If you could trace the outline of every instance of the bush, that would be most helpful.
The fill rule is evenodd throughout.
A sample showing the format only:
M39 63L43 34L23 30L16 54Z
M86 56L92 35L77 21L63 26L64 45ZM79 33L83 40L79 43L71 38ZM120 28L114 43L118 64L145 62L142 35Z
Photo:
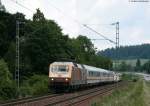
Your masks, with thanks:
M139 78L139 76L138 75L130 74L123 74L122 76L122 80L129 81L131 81L136 82Z
M2 100L11 99L16 97L16 89L17 91L15 83L12 79L12 76L8 69L8 67L6 63L2 58L0 61L0 99Z
M20 90L22 92L20 92L22 96L29 96L42 95L48 93L48 76L42 75L34 75L28 79L24 81L23 82L23 83Z

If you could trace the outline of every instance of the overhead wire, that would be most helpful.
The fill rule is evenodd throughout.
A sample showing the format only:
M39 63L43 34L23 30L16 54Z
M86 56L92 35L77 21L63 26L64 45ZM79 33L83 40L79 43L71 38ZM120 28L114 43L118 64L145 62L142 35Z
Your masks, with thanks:
M106 40L107 40L112 43L116 44L117 43L103 35L90 27L84 24L85 27L92 31L96 33L102 37Z
M76 19L65 13L59 8L55 6L55 5L50 2L49 1L50 0L46 0L49 2L50 5L63 14L69 17L75 22L80 25L92 31L93 32L94 32L106 40L107 40L112 43L115 44L116 44L116 42L110 39L98 32L92 28L85 24L83 24Z
M49 1L49 0L48 1L51 6L64 15L67 16L73 20L73 21L82 26L88 29L97 34L106 40L107 40L112 43L115 44L116 44L116 42L110 39L98 32L92 28L85 24L83 24L76 19L67 14L67 15L65 14L67 13L65 13L59 8L50 2ZM28 8L15 0L11 0L11 1L24 8L28 10L33 13L34 13L34 11Z
M29 8L28 8L20 3L16 0L10 0L13 2L27 10L33 13L35 12Z

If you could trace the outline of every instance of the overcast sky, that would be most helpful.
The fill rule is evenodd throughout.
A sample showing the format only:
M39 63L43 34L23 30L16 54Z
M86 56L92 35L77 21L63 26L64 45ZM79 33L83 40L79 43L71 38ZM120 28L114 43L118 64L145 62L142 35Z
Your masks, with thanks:
M40 9L44 14L47 19L51 19L56 21L61 27L63 29L63 33L67 34L71 37L75 37L79 35L79 34L86 35L88 38L93 39L101 39L103 38L86 28L82 26L82 24L86 24L98 32L113 40L115 40L115 26L111 26L110 24L118 21L120 22L120 45L135 45L145 43L150 43L150 2L146 3L132 3L128 1L130 0L0 0L3 2L1 3L5 5L7 11L8 11L12 13L21 12L25 14L27 19L31 19L33 14L36 10L36 8L40 8ZM108 41L100 40L98 41L92 41L99 50L105 49L109 47L116 47ZM30 9L31 11L20 6L13 1L16 1L26 7Z

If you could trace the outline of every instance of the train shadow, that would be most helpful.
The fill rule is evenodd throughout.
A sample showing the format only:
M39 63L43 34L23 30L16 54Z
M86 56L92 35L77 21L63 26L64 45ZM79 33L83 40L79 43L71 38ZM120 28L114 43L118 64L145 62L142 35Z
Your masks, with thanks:
M56 86L49 87L49 92L55 94L68 93L72 93L82 91L91 89L102 86L116 83L118 82L101 82L103 83L93 84L84 85L72 86L58 86L60 85Z

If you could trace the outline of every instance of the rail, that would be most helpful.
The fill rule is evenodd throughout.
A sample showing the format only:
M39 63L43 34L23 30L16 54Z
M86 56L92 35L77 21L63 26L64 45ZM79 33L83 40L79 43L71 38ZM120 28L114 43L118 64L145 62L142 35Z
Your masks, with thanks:
M113 89L114 90L117 86L117 88L122 87L120 86L127 84L124 82L118 82L118 83L101 86L94 88L82 91L80 91L73 93L59 94L55 94L47 95L39 97L33 98L29 98L17 100L6 103L0 103L0 106L54 106L58 105L65 106L74 105L82 103L82 102L97 96L103 96L103 95L111 93Z

